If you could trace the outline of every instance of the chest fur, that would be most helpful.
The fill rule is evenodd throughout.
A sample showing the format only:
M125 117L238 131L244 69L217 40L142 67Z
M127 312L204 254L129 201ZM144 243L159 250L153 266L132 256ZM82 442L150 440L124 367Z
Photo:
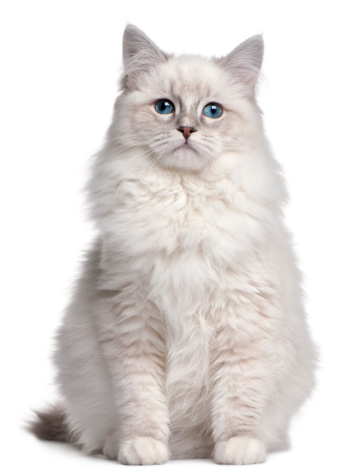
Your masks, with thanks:
M168 180L144 182L138 180L123 183L119 196L120 203L114 210L112 224L115 228L112 232L117 234L122 243L124 249L136 254L144 252L163 252L167 257L188 253L187 257L199 253L210 259L232 262L237 255L249 248L262 231L260 222L251 210L249 197L229 179L219 180L215 183L211 183L168 177Z

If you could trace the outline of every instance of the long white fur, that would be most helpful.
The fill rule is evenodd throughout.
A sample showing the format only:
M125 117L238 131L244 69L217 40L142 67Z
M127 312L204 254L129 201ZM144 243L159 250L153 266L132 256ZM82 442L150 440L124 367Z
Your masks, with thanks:
M264 135L260 112L254 98L254 88L262 59L263 43L260 37L251 38L225 58L208 60L197 56L166 56L138 29L128 25L124 37L124 64L123 91L116 102L113 120L104 146L95 159L88 188L93 218L99 230L99 237L86 258L82 275L57 337L56 364L60 389L65 401L68 424L80 433L80 442L86 452L103 451L109 457L130 464L164 463L169 456L176 458L214 457L218 463L255 463L264 461L266 452L286 447L289 420L312 390L315 353L304 315L300 279L289 235L283 223L282 209L286 196L283 180ZM176 107L172 117L161 116L154 110L154 101L163 98L171 99ZM202 108L210 101L221 103L225 110L219 120L202 116ZM184 137L176 128L180 125L194 126L198 130L188 139L195 149L174 149L184 143Z

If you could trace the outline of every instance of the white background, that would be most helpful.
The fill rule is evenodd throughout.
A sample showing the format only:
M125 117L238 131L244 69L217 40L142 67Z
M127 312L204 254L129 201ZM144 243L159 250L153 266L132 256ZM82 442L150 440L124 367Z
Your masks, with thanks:
M357 1L187 1L23 1L13 1L1 4L1 125L1 269L3 277L1 307L1 408L2 466L8 464L4 473L21 473L34 471L38 474L89 473L180 472L204 469L210 472L299 474L341 470L345 473L359 473L360 429L360 265L360 181L361 39ZM86 221L82 193L89 158L101 144L111 116L121 62L122 32L127 22L137 24L165 51L223 55L249 36L263 32L265 43L264 79L259 87L259 103L264 112L266 129L277 158L284 168L291 197L286 217L295 237L296 248L304 274L310 327L322 353L317 390L292 427L293 448L288 452L270 455L266 464L250 467L223 467L208 461L183 461L155 467L121 467L116 463L86 456L59 444L39 442L20 428L32 408L54 397L50 357L54 331L59 323L83 249L91 239L93 230Z

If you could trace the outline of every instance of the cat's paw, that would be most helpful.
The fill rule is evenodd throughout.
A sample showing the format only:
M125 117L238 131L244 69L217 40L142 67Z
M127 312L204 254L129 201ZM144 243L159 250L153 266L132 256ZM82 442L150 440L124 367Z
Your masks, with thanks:
M118 455L118 461L123 464L130 465L142 465L163 464L169 460L169 451L166 445L160 441L147 437L137 437L125 442L121 446Z
M216 463L223 464L236 464L234 465L262 463L266 460L266 451L264 443L261 440L247 436L239 436L237 437L233 437L226 441L223 441L216 444L214 452L214 459Z
M105 441L105 444L103 450L103 455L108 458L112 460L117 460L118 456L119 448L119 438L117 437L117 433L114 428L114 430L109 431L109 433Z

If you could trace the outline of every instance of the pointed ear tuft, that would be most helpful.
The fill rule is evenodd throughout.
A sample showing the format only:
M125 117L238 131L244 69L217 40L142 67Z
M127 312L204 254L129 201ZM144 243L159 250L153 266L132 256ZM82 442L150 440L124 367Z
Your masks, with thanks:
M140 29L133 25L127 25L124 32L123 39L123 56L124 74L122 80L122 87L130 89L136 89L138 86L138 79L145 73L157 65L167 60L167 55L160 50Z
M262 64L264 49L264 43L261 35L256 35L246 40L238 46L225 57L221 61L222 66L231 72L232 76L237 80L241 82L249 88L253 93Z

